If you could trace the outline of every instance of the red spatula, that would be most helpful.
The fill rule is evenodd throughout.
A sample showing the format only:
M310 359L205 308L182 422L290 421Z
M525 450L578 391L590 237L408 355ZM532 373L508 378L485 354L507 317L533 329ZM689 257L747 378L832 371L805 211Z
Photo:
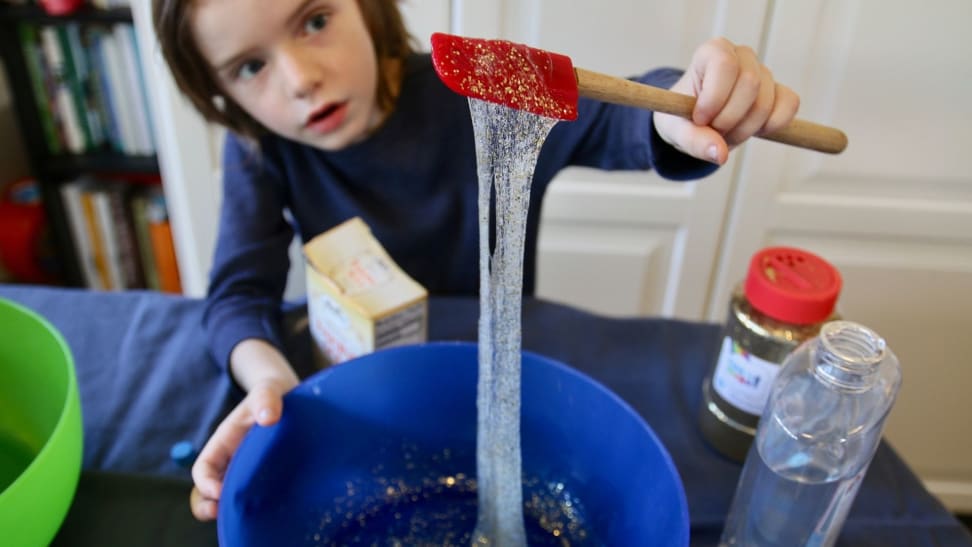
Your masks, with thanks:
M576 120L578 96L582 96L606 102L648 109L691 119L696 99L690 96L616 77L601 74L573 67L570 57L502 40L475 39L440 33L431 36L433 65L440 78L451 89L459 94L562 120ZM847 136L838 129L798 119L783 128L760 138L833 154L842 152L847 146Z

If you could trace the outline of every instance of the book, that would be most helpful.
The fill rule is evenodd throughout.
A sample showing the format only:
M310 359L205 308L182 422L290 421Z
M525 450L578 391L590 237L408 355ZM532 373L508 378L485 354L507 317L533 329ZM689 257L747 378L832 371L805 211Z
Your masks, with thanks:
M108 288L112 290L126 289L121 262L121 250L119 243L118 230L111 209L109 191L103 184L96 183L88 189L92 200L103 247L103 255L109 281Z
M91 81L93 93L98 104L98 109L101 116L107 142L111 148L118 152L122 152L124 148L117 103L112 93L110 77L108 71L107 62L102 43L106 30L99 26L89 26L84 29L83 36L89 63L94 76Z
M120 48L122 47L114 33L107 30L101 37L99 52L103 56L102 61L106 73L109 92L119 128L122 152L126 154L135 155L139 153L137 130L134 124L135 108L124 72L124 65Z
M133 193L130 202L131 213L144 280L146 289L161 290L157 268L155 261L151 237L149 232L148 199L143 191Z
M80 194L81 205L85 221L85 228L88 238L91 243L91 259L94 265L97 278L96 288L103 289L112 289L113 287L107 261L107 250L99 220L92 189L93 183L90 179L84 178L81 183Z
M66 146L69 151L76 154L84 153L86 149L85 135L81 125L81 120L68 81L66 62L60 44L56 28L48 24L39 28L39 33L41 44L41 50L53 81L53 104L62 122Z
M136 90L135 97L136 101L139 105L138 113L140 114L138 119L140 131L144 131L145 143L147 153L155 153L156 149L155 139L151 113L151 107L146 88L144 71L142 66L138 41L133 24L125 24L117 27L125 37L128 46L125 50L127 61L131 70L129 73L133 86Z
M107 186L107 191L111 221L114 228L118 263L121 275L122 288L129 289L140 288L145 286L140 257L130 207L130 196L132 192L132 186L126 182L114 182Z
M61 77L71 96L71 101L78 123L84 144L83 151L90 151L96 146L94 134L89 124L88 115L82 81L84 75L79 71L85 69L84 65L79 65L76 59L80 57L81 51L73 52L67 26L63 25L52 26L56 38L63 66Z
M121 76L120 85L124 96L121 100L125 102L128 119L123 122L131 128L135 155L149 155L155 152L153 140L147 119L148 115L148 106L143 99L140 80L140 66L135 57L135 53L133 35L128 31L133 27L129 24L117 24L112 27L113 41Z
M40 121L46 145L49 152L53 154L59 154L62 150L60 131L51 108L53 100L48 90L46 68L40 49L36 26L30 24L22 23L17 26L23 55L28 72L36 110Z
M71 238L75 246L85 286L96 289L111 290L146 288L163 291L157 264L156 251L172 255L166 259L174 265L174 249L170 232L154 235L159 241L153 241L152 224L168 223L163 196L157 187L146 187L125 178L98 178L86 175L60 185L60 192L67 216ZM181 292L177 269L167 273L166 291Z
M153 254L159 280L160 290L173 293L181 293L182 289L175 252L170 223L163 195L160 190L155 190L150 194L148 211L149 225L149 234L152 246Z
M92 73L88 53L88 45L85 41L82 34L81 25L73 21L61 28L62 45L72 70L77 103L83 117L85 127L88 132L91 148L100 148L106 141L103 118L102 107L95 92L94 85L95 77Z
M82 178L64 183L60 188L61 198L67 217L71 237L76 253L85 286L97 289L103 289L95 260L93 242L89 233L85 213L82 202Z

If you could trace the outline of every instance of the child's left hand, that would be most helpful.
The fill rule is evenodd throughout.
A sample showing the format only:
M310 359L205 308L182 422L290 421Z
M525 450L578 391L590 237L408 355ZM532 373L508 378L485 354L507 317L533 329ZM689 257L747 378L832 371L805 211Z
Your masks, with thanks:
M794 118L799 106L799 96L791 89L775 81L769 69L761 63L752 48L737 45L724 38L715 38L704 43L694 52L690 66L679 81L671 87L672 91L698 97L691 120L660 113L654 113L654 123L659 136L668 143L686 154L721 165L727 160L729 150L754 135L769 133L784 127Z

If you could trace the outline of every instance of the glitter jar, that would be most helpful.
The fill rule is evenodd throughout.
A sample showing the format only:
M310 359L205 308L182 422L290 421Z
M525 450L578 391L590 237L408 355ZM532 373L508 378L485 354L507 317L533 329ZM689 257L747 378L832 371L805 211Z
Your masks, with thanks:
M828 262L816 255L800 249L788 247L771 247L760 250L752 257L745 281L737 287L732 296L719 357L704 380L700 425L704 437L718 451L739 462L743 461L754 438L757 426L774 380L785 357L802 342L816 336L824 323L837 318L835 308L842 281L839 272Z

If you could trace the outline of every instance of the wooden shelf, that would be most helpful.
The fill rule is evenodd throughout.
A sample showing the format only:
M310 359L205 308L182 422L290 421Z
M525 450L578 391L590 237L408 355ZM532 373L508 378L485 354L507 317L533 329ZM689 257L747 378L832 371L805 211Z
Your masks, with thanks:
M56 23L65 21L114 23L131 22L132 17L130 8L124 7L105 9L97 9L91 6L87 5L72 13L64 15L50 15L37 5L16 5L0 4L0 21L21 21L39 23Z
M79 174L88 172L101 173L129 173L137 175L149 175L158 174L159 170L157 159L155 155L147 156L130 156L107 152L81 155L62 155L49 157L44 163L37 175L47 180L62 180L75 177Z

